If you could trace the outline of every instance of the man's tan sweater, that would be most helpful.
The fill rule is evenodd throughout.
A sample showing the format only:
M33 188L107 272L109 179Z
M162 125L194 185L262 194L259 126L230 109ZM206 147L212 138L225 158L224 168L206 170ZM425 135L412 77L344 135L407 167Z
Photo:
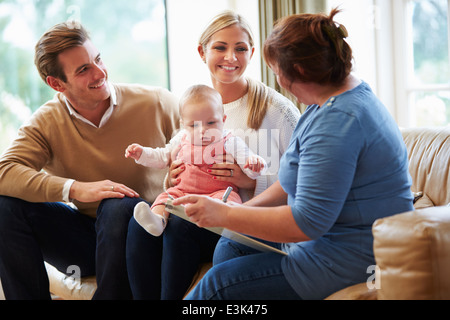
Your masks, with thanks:
M103 127L97 128L86 123L71 115L65 103L65 98L61 93L57 93L54 99L39 108L28 123L19 130L18 137L0 158L0 195L15 197L31 202L54 202L63 201L62 191L66 180L72 179L82 182L92 182L108 179L114 182L121 183L137 191L143 199L152 202L161 191L166 170L148 168L138 165L133 160L124 158L124 151L129 144L138 143L144 146L163 147L168 143L179 124L178 109L178 99L165 89L133 85L114 85L117 97L117 104L111 117ZM98 203L85 203L73 202L84 213L94 217Z

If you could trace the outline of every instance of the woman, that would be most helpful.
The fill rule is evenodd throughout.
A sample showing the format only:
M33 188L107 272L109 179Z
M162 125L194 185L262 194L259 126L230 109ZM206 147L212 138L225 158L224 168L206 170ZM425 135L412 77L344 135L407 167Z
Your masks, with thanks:
M290 144L281 161L278 181L267 190L244 205L233 205L216 202L201 196L189 196L175 200L174 204L185 204L187 216L200 227L224 227L272 242L274 246L286 252L287 256L274 253L259 253L240 244L223 239L218 244L214 258L214 266L189 295L187 299L321 299L347 286L367 281L367 268L375 264L372 247L373 241L371 226L376 219L413 209L406 149L398 128L386 109L371 91L368 85L351 75L352 52L345 40L347 33L345 27L334 22L333 18L339 11L334 9L329 16L318 14L295 15L282 19L264 44L264 59L277 76L278 83L295 95L300 102L310 105L299 121Z
M239 15L227 10L215 17L206 28L200 39L198 49L200 56L210 70L213 87L221 94L227 119L224 127L247 141L251 150L265 159L269 166L266 174L254 180L247 177L236 163L217 164L211 167L211 179L227 181L237 186L244 201L263 191L278 179L279 158L286 150L299 117L300 113L293 103L280 94L257 81L245 77L244 73L251 60L255 49L251 30L247 22ZM161 299L182 299L190 285L201 263L211 261L219 236L172 215L163 235L163 245L152 239L145 243L134 241L134 235L142 234L142 229L133 218L130 224L130 232L127 249L129 278L134 297L138 299L153 299L161 289ZM185 167L179 162L175 162L171 165L169 185L173 186L177 184L178 175ZM156 278L161 273L161 282Z
M241 189L247 189L241 196L247 200L265 190L278 179L279 160L287 148L294 129L300 116L298 108L288 99L259 81L243 76L253 56L255 50L253 36L250 26L242 16L231 11L226 11L214 17L202 34L199 40L198 51L201 58L207 66L210 72L213 87L221 94L227 119L224 127L249 142L249 147L256 153L265 158L270 165L268 174L262 176L255 181L245 177L237 164L227 164L215 165L211 173L215 175L217 179L233 182ZM171 185L177 184L177 176L183 168L178 161L173 163L171 170Z

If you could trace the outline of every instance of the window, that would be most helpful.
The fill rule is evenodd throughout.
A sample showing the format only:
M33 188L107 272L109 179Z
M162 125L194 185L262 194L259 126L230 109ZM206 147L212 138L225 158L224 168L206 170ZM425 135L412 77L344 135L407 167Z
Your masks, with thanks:
M348 41L352 47L355 59L354 72L369 84L377 95L386 106L401 127L438 126L450 125L450 85L449 24L450 0L327 0L329 8L338 6L344 11L335 18L347 27L350 35Z
M401 17L400 23L396 25L398 34L396 38L396 44L397 56L396 63L400 64L397 68L397 83L399 91L400 110L403 114L402 121L405 126L415 127L428 126L445 126L450 124L450 69L449 40L448 36L450 4L448 0L403 0L394 5L394 15Z
M129 0L101 1L65 0L2 0L0 4L0 153L2 153L16 134L18 128L38 107L54 96L55 92L42 81L34 65L34 46L44 32L57 23L68 20L78 20L87 28L95 45L101 53L108 70L110 81L117 82L139 83L169 88L168 55L167 49L165 0L132 0L132 6Z

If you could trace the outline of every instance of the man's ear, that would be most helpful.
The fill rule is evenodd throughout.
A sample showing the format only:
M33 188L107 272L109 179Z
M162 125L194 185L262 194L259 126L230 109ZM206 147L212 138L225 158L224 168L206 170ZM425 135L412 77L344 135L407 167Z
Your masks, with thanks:
M65 86L63 86L62 82L63 81L52 76L48 76L46 79L48 85L55 90L59 92L64 92L65 90Z

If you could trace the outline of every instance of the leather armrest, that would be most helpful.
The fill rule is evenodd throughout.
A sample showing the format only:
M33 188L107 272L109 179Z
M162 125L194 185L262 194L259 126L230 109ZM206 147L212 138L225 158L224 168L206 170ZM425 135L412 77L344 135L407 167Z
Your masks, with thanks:
M378 299L403 299L417 299L421 300L432 299L450 299L450 277L447 276L450 269L450 207L433 207L404 213L378 220L373 224L374 246L374 251L376 262L380 272Z

